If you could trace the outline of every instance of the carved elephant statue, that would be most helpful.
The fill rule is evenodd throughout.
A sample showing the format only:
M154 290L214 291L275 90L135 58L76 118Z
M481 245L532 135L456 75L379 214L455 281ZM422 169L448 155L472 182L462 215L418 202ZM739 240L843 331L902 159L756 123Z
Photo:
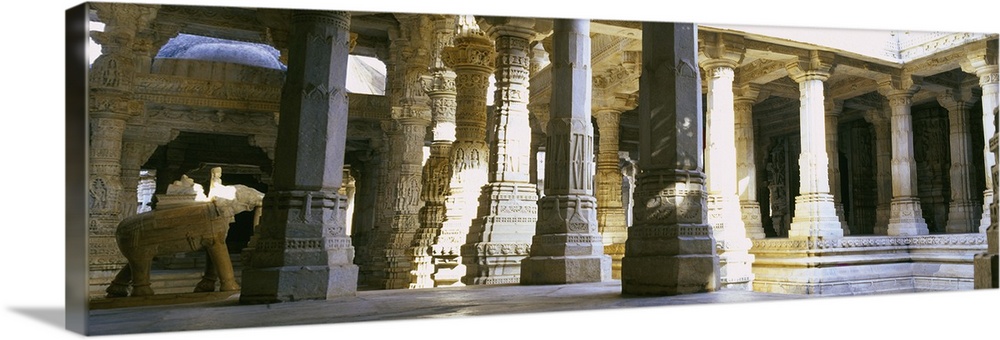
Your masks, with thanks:
M209 255L203 278L196 286L194 292L210 292L215 290L216 279L221 279L221 291L235 291L241 289L234 279L234 272L225 241L230 223L236 214L254 209L261 204L264 195L255 189L241 185L225 186L230 195L212 197L209 201L197 202L150 211L129 217L120 222L115 233L118 246L128 263L120 270L106 291L108 297L128 297L128 285L132 286L131 296L146 296L155 294L150 287L150 270L153 257L205 249Z

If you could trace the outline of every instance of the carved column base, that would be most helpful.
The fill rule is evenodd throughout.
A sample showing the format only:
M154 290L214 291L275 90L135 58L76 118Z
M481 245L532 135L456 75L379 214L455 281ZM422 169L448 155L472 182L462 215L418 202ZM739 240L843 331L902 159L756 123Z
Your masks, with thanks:
M978 254L974 257L974 289L981 289L1000 288L1000 257L998 249L998 244L1000 244L998 237L998 227L992 226L986 230L987 242L987 252Z
M467 268L467 274L461 281L467 285L520 283L520 261L528 255L532 236L534 235L538 212L537 205L538 196L535 186L529 183L521 183L499 182L491 183L484 187L480 201L479 218L474 221L469 241L474 243L464 245L460 253Z
M788 237L794 239L818 238L822 239L839 238L844 236L841 224L836 214L832 195L820 193L804 194L796 197L796 201L795 214L792 219Z
M340 296L352 296L357 292L358 267L352 263L354 255L351 239L345 234L344 219L346 212L346 198L336 193L316 191L281 191L269 193L265 198L263 218L259 230L245 250L240 303L251 304L318 299L327 299Z
M604 248L601 236L598 232L596 220L596 200L593 196L579 195L548 195L538 201L539 215L529 257L522 261L522 269L521 284L556 284L605 281L611 278L611 258L603 253Z
M461 228L449 227L449 223L447 220L438 237L438 243L433 245L431 248L433 259L434 272L431 277L436 287L451 286L465 286L461 281L462 277L466 275L467 267L462 263L461 248L466 239L468 226Z
M983 211L980 222L979 232L985 233L990 225L991 218L991 214L990 203L993 202L993 190L985 190L984 193L984 200Z
M535 284L559 284L607 281L611 279L611 257L606 255L585 255L583 256L534 256L524 259L521 263L522 269L520 283L528 285Z
M608 255L611 259L611 279L621 280L621 270L622 266L621 261L625 254L625 243L614 243L616 244L604 245L604 254Z
M876 209L876 223L873 229L873 233L876 235L888 235L888 223L891 209L889 205L883 205L879 204Z
M963 202L957 201L953 201L949 207L948 221L945 229L946 233L975 233L979 231L977 227L980 222L978 218L982 214L978 205L968 201Z
M624 209L620 207L614 208L604 208L598 207L597 214L597 219L600 232L604 244L607 245L621 243L623 244L627 238L627 231L626 218Z
M928 228L923 218L919 200L911 197L895 198L891 203L890 219L887 230L888 234L892 236L907 235L924 235L929 234Z
M847 223L845 218L844 207L842 203L835 203L835 209L837 217L841 224L841 227L845 236L850 235L850 229Z
M716 291L719 287L719 261L715 253L715 241L711 234L711 228L706 225L695 226L665 225L663 226L634 226L629 228L629 237L626 247L628 251L622 261L622 293L637 295L675 295Z
M462 256L467 269L467 275L462 278L462 283L469 285L514 284L519 283L521 270L520 265L522 260L528 256L529 243L515 243L483 242L463 247Z
M709 195L707 202L709 211L708 222L712 227L719 259L721 289L729 289L748 290L752 289L752 278L751 265L754 258L747 253L752 244L746 235L747 233L741 218L741 212L738 198L734 195L727 196L717 195Z
M740 201L741 218L744 224L746 231L746 236L751 239L762 239L766 237L762 222L762 220L759 203L755 201Z

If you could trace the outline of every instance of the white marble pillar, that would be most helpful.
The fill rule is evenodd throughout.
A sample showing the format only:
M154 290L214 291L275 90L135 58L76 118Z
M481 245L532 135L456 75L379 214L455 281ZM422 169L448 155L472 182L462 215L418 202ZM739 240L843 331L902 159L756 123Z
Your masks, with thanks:
M712 226L719 256L721 289L752 290L753 275L751 267L754 257L748 253L751 243L747 236L740 207L740 200L737 194L737 175L733 170L733 161L737 159L735 134L735 109L733 88L735 61L724 59L702 59L701 64L706 73L707 87L707 147L705 153L706 184L708 195L708 223Z
M628 230L625 256L622 260L622 294L655 295L672 295L716 291L719 286L719 262L712 230L707 221L705 178L703 170L703 129L700 81L697 62L697 25L688 23L662 23L644 22L642 28L642 73L640 77L639 114L640 146L639 167L643 171L638 175L635 196L634 224Z
M603 243L598 228L597 201L594 196L593 129L591 122L591 108L590 21L582 19L554 19L552 64L553 93L550 103L550 118L547 131L545 174L545 196L538 201L538 218L528 257L521 261L520 284L557 284L606 281L611 279L611 257L603 254Z
M829 160L826 150L826 131L824 101L824 82L829 76L832 69L832 53L812 51L809 58L801 58L785 66L792 78L799 84L800 98L800 129L801 151L798 159L800 178L799 194L796 198L795 210L789 232L789 239L831 239L843 237L843 231L834 206L833 197L830 193L830 187L828 167Z
M892 185L891 162L892 156L891 133L891 129L889 116L883 108L873 108L865 111L865 119L873 125L875 139L876 159L876 177L877 195L876 218L875 225L873 229L874 234L879 235L887 235L887 228L889 223L890 209L892 197Z
M994 120L996 116L994 112L1000 104L1000 98L998 98L998 89L1000 81L1000 77L996 63L996 56L994 55L992 60L992 64L985 64L989 58L978 59L973 62L975 73L980 79L980 86L982 90L983 127L984 141L988 141L996 131ZM985 232L989 225L990 215L989 202L993 201L995 184L992 179L990 172L993 166L997 164L995 154L989 150L988 142L984 151L985 169L988 173L986 177L986 189L984 193L984 201L983 214L980 225L980 232ZM992 48L996 50L996 44Z
M832 100L832 98L827 98L824 106L826 113L825 117L827 150L827 154L829 158L829 177L831 186L830 191L834 198L834 204L837 216L845 235L850 235L850 229L845 218L841 189L841 179L839 149L839 127L838 129L840 115L843 110L843 101Z
M289 65L281 103L281 117L275 154L274 183L264 199L262 217L256 238L247 248L251 258L244 265L240 303L269 303L294 300L327 299L340 296L353 296L357 290L358 267L353 264L354 250L345 229L346 198L337 193L341 186L348 111L346 84L349 42L350 14L346 12L320 11L294 11L290 39Z
M493 130L495 138L490 142L489 182L480 195L478 216L471 229L465 245L462 250L463 262L468 267L467 274L463 279L464 284L493 284L516 283L520 281L520 261L527 256L537 219L537 188L530 181L529 171L531 131L529 123L527 104L529 95L528 86L530 60L529 53L531 40L535 38L535 19L512 17L495 17L487 19L491 25L487 32L496 41L496 84Z
M432 125L432 143L430 147L430 154L423 167L421 195L424 204L419 213L421 225L414 236L412 253L413 259L409 288L429 288L434 287L433 275L435 271L432 248L442 228L446 215L446 197L453 171L452 148L456 133L455 117L456 99L455 73L444 65L441 56L444 48L451 45L454 37L455 23L454 17L445 16L434 19L434 42L431 53L430 75L423 77L423 87L431 101Z
M982 215L981 206L974 203L972 193L971 167L972 151L969 121L968 102L961 98L961 93L949 91L939 95L937 99L939 104L948 110L950 135L950 152L951 164L950 168L951 202L948 210L948 219L945 229L946 233L971 233L978 232L979 220Z
M892 113L890 120L892 135L892 189L893 197L890 208L890 216L887 231L889 236L904 235L924 235L930 233L923 218L918 193L916 165L913 150L913 133L912 118L910 113L912 97L918 88L905 85L901 86L883 85L882 91L889 101L889 105Z
M752 113L753 104L757 101L756 90L752 96L748 96L747 90L739 91L744 94L734 99L736 152L737 193L739 197L741 215L746 231L746 237L753 239L765 239L765 233L763 227L760 206L757 200L757 176L753 120Z

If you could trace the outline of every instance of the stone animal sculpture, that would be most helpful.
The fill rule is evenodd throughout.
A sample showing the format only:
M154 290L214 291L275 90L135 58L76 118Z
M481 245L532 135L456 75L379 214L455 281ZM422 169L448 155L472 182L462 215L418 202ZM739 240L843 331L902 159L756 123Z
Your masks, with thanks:
M221 279L220 291L236 291L240 289L234 278L234 272L225 241L230 223L236 214L254 209L261 204L264 195L255 189L241 185L215 187L209 201L191 203L154 210L129 217L120 222L115 233L118 246L128 263L120 270L106 291L108 297L128 297L128 285L132 286L131 296L146 296L155 294L150 287L150 270L152 261L155 256L194 251L203 249L207 250L208 258L203 279L196 285L195 292L210 292L215 290L216 279ZM216 195L216 191L226 193L222 195Z

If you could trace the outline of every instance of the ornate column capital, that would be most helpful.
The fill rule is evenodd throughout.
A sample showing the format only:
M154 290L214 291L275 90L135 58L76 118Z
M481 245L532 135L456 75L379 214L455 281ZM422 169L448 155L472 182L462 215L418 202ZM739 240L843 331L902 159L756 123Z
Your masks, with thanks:
M960 64L963 71L969 73L974 74L980 78L980 85L991 84L996 84L998 81L998 40L990 40L992 41L981 42L973 44L965 48L966 56L965 60L960 60Z
M939 104L940 105L950 111L956 111L963 110L969 107L972 100L972 95L971 91L964 91L956 89L949 89L937 95L936 99Z
M485 23L489 26L485 32L494 40L502 36L509 36L524 39L529 41L538 40L539 34L535 31L536 19L531 18L513 17L484 17L480 19L480 23Z
M698 49L700 67L711 73L714 69L721 68L735 69L743 59L746 49L743 37L731 34L706 32L699 35Z
M812 50L808 59L800 57L789 62L785 65L790 77L798 83L809 80L818 80L825 81L829 78L835 67L834 63L835 55L833 52Z
M739 102L748 101L751 105L759 103L770 96L770 91L763 88L763 85L754 83L746 83L742 84L734 85L734 102Z
M883 78L878 81L878 92L890 100L890 106L897 106L905 104L909 105L913 95L920 90L921 78L907 74L901 74L897 75L889 75Z

